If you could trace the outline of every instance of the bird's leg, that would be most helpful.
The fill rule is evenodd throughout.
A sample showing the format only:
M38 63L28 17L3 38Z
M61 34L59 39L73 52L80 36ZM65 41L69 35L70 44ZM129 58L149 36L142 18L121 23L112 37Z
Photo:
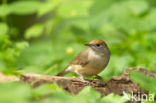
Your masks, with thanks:
M100 80L100 81L103 85L107 85L107 84L103 79L101 76L97 75L96 74L96 78Z
M87 81L86 81L82 75L78 72L76 72L76 73L83 82L89 82Z
M100 81L104 81L102 77L98 75L96 75L96 78L100 80Z

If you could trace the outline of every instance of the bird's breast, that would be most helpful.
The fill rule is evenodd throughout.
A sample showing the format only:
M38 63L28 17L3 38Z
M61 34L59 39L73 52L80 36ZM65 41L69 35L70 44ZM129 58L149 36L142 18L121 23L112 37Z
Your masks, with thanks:
M96 53L92 51L92 52L89 53L88 57L88 61L89 61L88 65L85 65L91 67L89 68L100 69L105 67L105 66L108 62L108 56L106 55L102 55L96 54Z
M90 70L96 71L100 71L103 70L104 66L105 68L106 63L105 59L107 59L99 56L95 56L90 58L89 57L89 62L87 66L86 64L86 68L88 68L89 69L90 67Z
M90 76L95 75L99 73L105 68L108 63L109 59L110 58L106 56L108 55L104 56L98 55L93 52L94 53L91 52L88 56L88 61L89 61L87 65L86 65L78 71L84 76Z

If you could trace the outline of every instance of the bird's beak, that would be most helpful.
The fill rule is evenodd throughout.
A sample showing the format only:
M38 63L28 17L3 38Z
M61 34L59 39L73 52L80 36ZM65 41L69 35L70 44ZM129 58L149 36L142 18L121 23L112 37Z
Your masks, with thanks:
M88 43L84 45L91 47L92 46L94 46L94 44L90 44Z

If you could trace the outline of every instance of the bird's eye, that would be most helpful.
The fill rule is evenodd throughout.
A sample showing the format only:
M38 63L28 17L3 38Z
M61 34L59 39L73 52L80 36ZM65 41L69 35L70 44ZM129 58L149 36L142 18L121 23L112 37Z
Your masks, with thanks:
M100 44L96 44L97 48L98 47L102 46Z

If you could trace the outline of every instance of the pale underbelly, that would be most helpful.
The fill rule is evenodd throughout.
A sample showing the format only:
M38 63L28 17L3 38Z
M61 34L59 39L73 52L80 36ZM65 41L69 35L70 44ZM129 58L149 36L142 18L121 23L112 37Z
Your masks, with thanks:
M105 67L99 67L101 68L93 67L95 68L91 67L82 67L84 68L79 68L78 71L82 76L91 76L96 75L105 69L103 68Z

